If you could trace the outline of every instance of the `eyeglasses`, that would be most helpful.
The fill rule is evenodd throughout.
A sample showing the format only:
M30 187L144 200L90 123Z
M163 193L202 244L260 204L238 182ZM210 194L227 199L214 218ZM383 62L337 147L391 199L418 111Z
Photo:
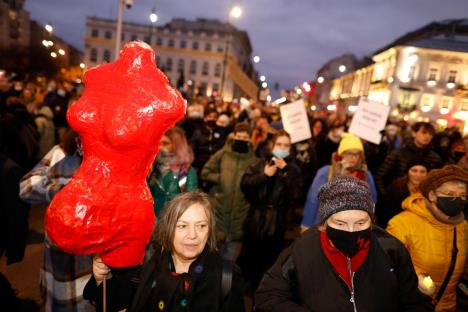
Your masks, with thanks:
M468 196L465 194L460 195L449 192L447 193L440 192L436 192L437 197L438 196L441 195L441 197L451 198L450 199L451 201L455 201L457 198L461 198L463 201L467 201Z
M342 153L342 156L353 157L357 158L361 156L361 152L352 152L346 151Z

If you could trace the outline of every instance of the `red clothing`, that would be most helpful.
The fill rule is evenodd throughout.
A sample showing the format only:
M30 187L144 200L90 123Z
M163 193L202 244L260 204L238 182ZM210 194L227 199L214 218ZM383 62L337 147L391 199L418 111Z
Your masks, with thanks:
M333 246L327 235L325 231L321 231L320 234L321 245L324 252L327 258L333 266L337 272L346 283L350 289L352 288L351 281L351 276L350 272L348 268L348 259L343 253ZM366 258L370 247L370 240L365 240L361 245L358 251L351 259L351 271L356 272L362 264Z

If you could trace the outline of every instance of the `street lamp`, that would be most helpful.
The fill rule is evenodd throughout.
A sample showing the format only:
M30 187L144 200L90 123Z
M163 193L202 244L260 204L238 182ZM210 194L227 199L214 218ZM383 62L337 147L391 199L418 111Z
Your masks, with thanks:
M261 82L264 82L266 79L267 78L263 75L261 75L259 79L260 79Z
M340 65L339 68L338 68L341 73L345 72L346 70L346 66L344 65Z
M122 28L123 11L123 7L124 3L125 5L129 10L132 6L134 1L132 0L118 0L118 13L117 17L116 34L115 56L115 59L117 59L120 51L121 40Z
M320 84L324 82L324 78L325 77L321 76L317 78L317 82Z
M267 88L268 86L267 82L262 82L262 88Z
M153 8L150 15L149 16L151 23L150 30L149 43L151 46L152 37L153 33L153 29L154 25L157 21L158 20L158 16L157 16L155 8Z
M85 64L84 63L80 63L80 65L79 65L81 69L84 69L85 68Z
M58 55L54 52L52 52L50 53L51 57L56 58L57 56Z
M259 63L260 61L260 56L257 55L253 57L254 64L255 63Z
M50 35L53 31L53 27L49 24L46 24L45 27L46 31L50 32L49 33Z
M65 56L65 51L63 49L59 49L58 52L59 54L63 56L64 54Z
M223 66L223 70L221 79L221 83L220 90L223 97L224 97L224 86L226 78L226 70L228 57L228 53L229 47L231 43L231 39L233 35L233 26L230 25L231 19L237 19L241 17L242 13L242 8L239 6L233 6L230 11L229 14L229 18L228 20L229 22L227 26L228 28L228 37L226 41L225 50L224 48Z

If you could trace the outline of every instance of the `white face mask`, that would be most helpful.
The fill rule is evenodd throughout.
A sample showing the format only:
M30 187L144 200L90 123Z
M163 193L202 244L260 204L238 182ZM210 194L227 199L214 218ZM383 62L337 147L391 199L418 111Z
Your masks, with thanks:
M67 94L66 93L63 89L59 89L57 92L58 95L62 97L63 97Z

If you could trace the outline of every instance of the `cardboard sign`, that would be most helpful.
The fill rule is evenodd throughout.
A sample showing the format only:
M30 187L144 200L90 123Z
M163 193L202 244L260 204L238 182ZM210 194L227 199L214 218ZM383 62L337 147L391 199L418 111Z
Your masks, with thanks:
M384 105L378 102L372 101L365 98L360 98L357 110L354 115L350 125L349 132L367 141L369 141L375 144L380 144L382 137L381 132L385 127L390 111L390 106Z
M284 130L290 134L292 144L311 138L312 135L306 110L303 99L298 101L283 105L280 106L280 111L282 119L283 125Z

